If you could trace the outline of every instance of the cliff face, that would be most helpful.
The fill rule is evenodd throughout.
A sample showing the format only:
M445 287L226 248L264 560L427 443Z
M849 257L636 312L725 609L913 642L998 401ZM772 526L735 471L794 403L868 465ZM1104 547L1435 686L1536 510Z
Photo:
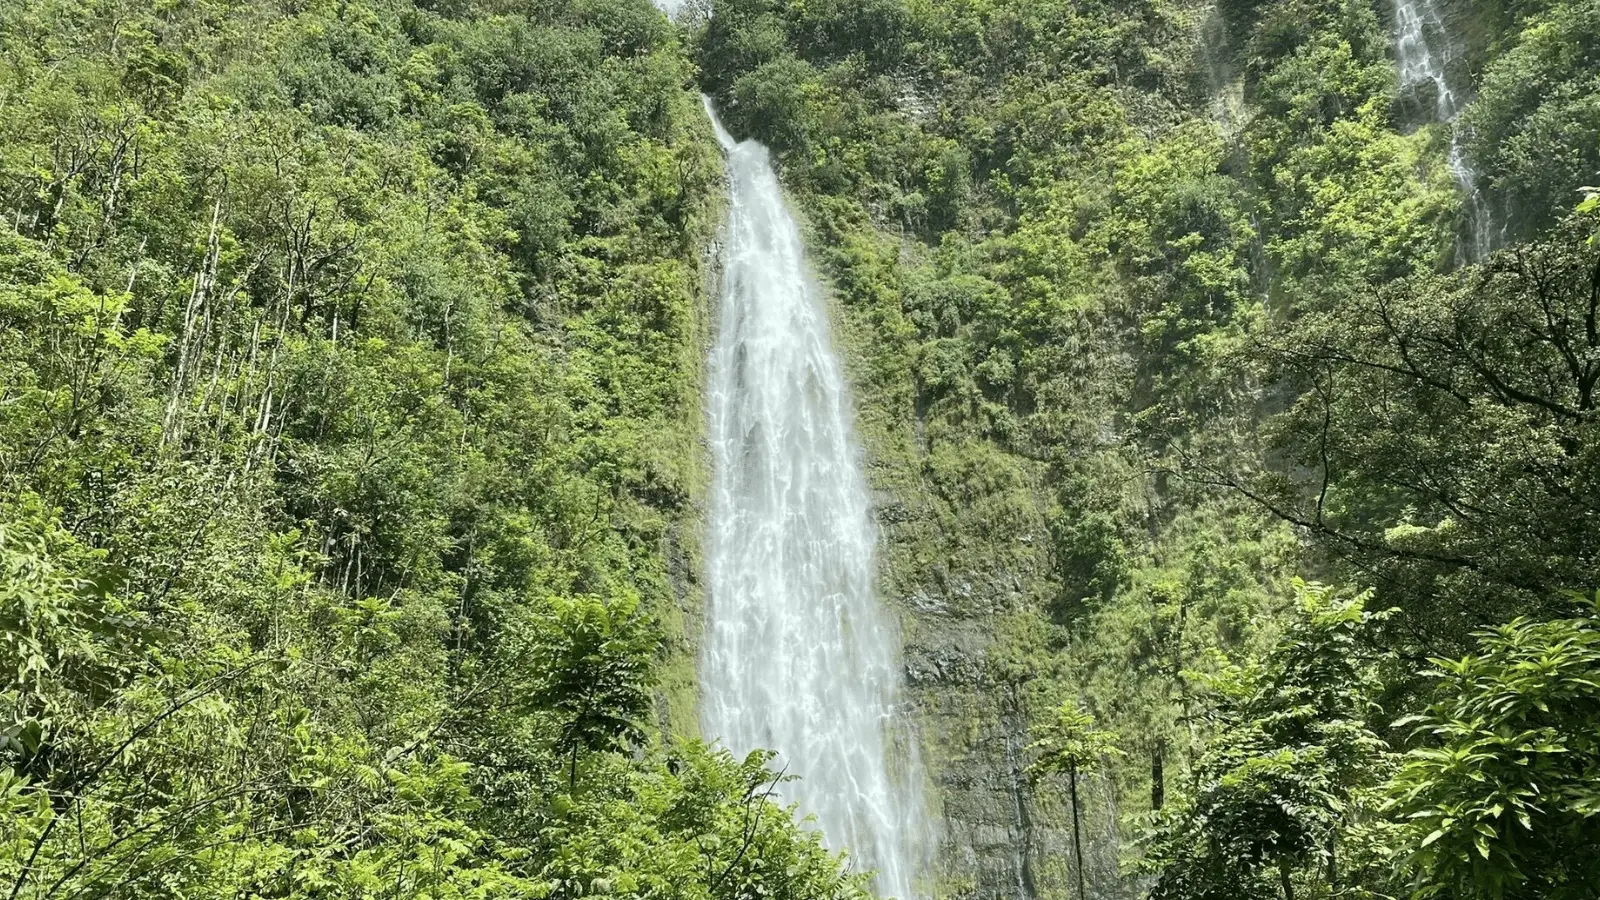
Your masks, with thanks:
M1051 581L1044 466L1003 452L978 436L930 438L927 421L894 404L895 399L915 394L913 367L897 367L879 329L856 308L841 303L838 319L858 387L858 416L867 447L868 474L875 488L882 538L880 568L883 595L900 610L904 631L903 661L924 767L932 784L941 860L931 888L941 897L1017 898L1066 897L1071 889L1071 835L1062 784L1034 784L1027 773L1030 713L1040 678L1049 678L1048 637L1035 618L1057 592ZM1085 783L1082 812L1090 886L1097 898L1131 896L1132 884L1118 872L1118 826L1112 782L1098 777Z
M912 367L892 358L894 347L881 342L882 330L845 301L838 318L858 392L857 408L868 456L867 474L876 490L881 533L880 590L900 611L904 630L903 662L924 765L935 791L941 866L935 891L940 895L1030 898L1040 895L1036 858L1044 826L1037 822L1033 791L1024 776L1021 749L1028 741L1014 688L997 681L991 657L1004 641L998 622L1043 590L1042 524L1033 499L1033 473L1009 459L962 460L928 438L925 420L897 402L916 395ZM1021 527L989 531L983 507ZM1006 497L990 497L979 485L999 482L1007 487Z

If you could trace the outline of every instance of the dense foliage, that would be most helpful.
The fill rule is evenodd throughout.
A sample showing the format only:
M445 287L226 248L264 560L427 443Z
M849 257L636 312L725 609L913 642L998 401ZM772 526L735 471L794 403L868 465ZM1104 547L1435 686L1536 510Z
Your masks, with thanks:
M803 210L854 354L875 480L899 502L887 512L888 582L913 613L908 655L920 701L936 718L952 707L980 721L931 725L933 753L953 773L983 757L1000 772L1027 762L985 747L1028 745L1035 767L1058 758L1064 715L1101 722L1121 752L1098 754L1110 777L1081 803L1014 781L1015 839L1026 892L1075 897L1087 871L1091 897L1573 897L1600 887L1577 842L1594 841L1589 746L1600 720L1586 693L1600 675L1586 648L1596 618L1566 592L1591 591L1600 568L1595 393L1600 377L1600 247L1593 186L1600 182L1600 14L1592 3L1441 0L1423 10L1462 114L1440 122L1436 81L1401 85L1395 58L1398 6L1361 0L1142 0L1126 3L1061 0L721 0L692 26L702 81L734 131L770 143ZM1081 811L1101 856L1122 855L1123 879L1062 851L1052 832L1077 827ZM996 827L971 778L944 777L947 818ZM1461 249L1481 215L1491 220L1493 256L1477 260ZM946 884L964 891L972 871L950 863ZM1299 585L1296 575L1353 588Z
M646 0L411 3L407 0L3 0L0 24L0 898L269 897L301 898L856 897L862 886L777 804L765 755L739 761L694 741L683 618L694 606L691 498L700 482L698 388L703 326L701 252L716 218L718 159L675 34Z
M1394 61L1396 5L1359 0L698 0L676 27L643 0L0 0L0 898L860 898L867 883L784 810L765 753L741 761L695 741L692 715L704 306L721 189L716 147L694 92L706 90L733 131L769 143L835 296L885 532L884 586L907 609L907 663L947 826L940 896L1575 899L1600 893L1600 610L1591 600L1600 560L1600 8L1594 0L1439 0L1431 29L1462 111L1439 122L1435 81L1401 85ZM965 867L1006 834L1004 889ZM1493 255L1461 252L1487 216Z

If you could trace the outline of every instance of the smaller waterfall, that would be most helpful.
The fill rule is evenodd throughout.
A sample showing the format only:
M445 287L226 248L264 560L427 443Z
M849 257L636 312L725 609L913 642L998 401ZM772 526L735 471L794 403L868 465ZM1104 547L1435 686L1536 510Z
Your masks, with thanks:
M1245 80L1234 68L1227 21L1219 8L1214 8L1201 23L1200 57L1207 82L1210 116L1229 140L1235 139L1248 120L1245 98Z
M1443 23L1430 0L1398 0L1396 7L1396 52L1400 84L1403 90L1430 83L1435 87L1435 117L1439 122L1452 122L1460 111L1445 70L1449 60L1449 47L1444 38Z
M1434 92L1434 120L1453 126L1462 105L1449 80L1448 68L1452 48L1434 0L1396 0L1396 58L1401 90L1411 90L1431 84ZM1492 249L1491 213L1480 186L1478 176L1466 157L1460 130L1455 128L1451 138L1447 162L1453 178L1465 197L1465 235L1458 242L1457 255L1460 262L1471 263L1485 258Z

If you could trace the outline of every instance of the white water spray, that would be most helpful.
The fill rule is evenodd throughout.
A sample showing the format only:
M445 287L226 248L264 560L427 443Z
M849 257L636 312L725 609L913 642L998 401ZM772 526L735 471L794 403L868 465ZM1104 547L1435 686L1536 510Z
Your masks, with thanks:
M1445 31L1443 21L1433 0L1396 0L1396 57L1401 89L1410 89L1432 83L1435 94L1434 118L1439 122L1453 125L1462 107L1449 82L1447 70L1452 48ZM1467 237L1457 249L1462 262L1476 262L1486 257L1492 248L1491 216L1475 172L1466 157L1461 134L1457 129L1452 135L1447 162L1453 177L1466 199Z
M779 752L778 765L800 779L785 786L787 796L815 818L830 846L848 851L857 869L876 869L880 895L911 900L929 848L918 758L899 718L899 638L893 619L878 603L874 593L876 532L841 368L830 345L828 317L818 288L808 273L800 236L764 147L754 142L736 143L717 122L717 134L727 152L730 190L719 335L710 363L710 426L714 456L714 491L708 564L708 631L702 669L703 732L739 753L766 747Z

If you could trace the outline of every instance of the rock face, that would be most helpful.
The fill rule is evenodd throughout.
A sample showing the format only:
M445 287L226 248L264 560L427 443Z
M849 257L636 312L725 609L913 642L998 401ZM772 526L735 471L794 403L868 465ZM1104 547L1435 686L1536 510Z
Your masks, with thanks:
M1075 897L1070 814L1058 785L1032 785L1027 776L1030 696L1032 645L1043 639L1029 628L1052 595L1038 472L981 440L949 435L936 444L889 403L898 391L858 389L858 409L880 533L880 592L901 614L905 680L928 779L940 850L934 887L935 897L1028 900ZM1091 898L1129 897L1130 885L1118 875L1115 803L1111 785L1090 779L1080 784L1086 880ZM839 317L848 366L865 364L847 309ZM988 485L977 495L964 493L975 480Z
M977 622L948 619L943 622L918 622L916 639L905 651L908 676L916 698L930 768L942 801L943 881L950 894L1026 900L1039 896L1034 851L1038 838L1032 791L1023 774L1022 750L1028 741L1023 719L983 676L984 659L992 640L982 634Z
M1019 687L996 676L997 660L1008 655L1007 638L993 615L974 614L969 610L1015 602L1016 591L997 578L984 583L958 582L965 595L945 596L918 589L898 596L907 621L904 661L908 686L914 701L926 765L937 792L941 844L939 896L1026 900L1069 896L1072 890L1070 814L1051 785L1032 786L1025 772L1030 736ZM1079 788L1086 798L1082 827L1091 897L1124 897L1129 891L1117 872L1117 834L1110 785L1092 780ZM890 546L909 537L886 528L886 541Z

